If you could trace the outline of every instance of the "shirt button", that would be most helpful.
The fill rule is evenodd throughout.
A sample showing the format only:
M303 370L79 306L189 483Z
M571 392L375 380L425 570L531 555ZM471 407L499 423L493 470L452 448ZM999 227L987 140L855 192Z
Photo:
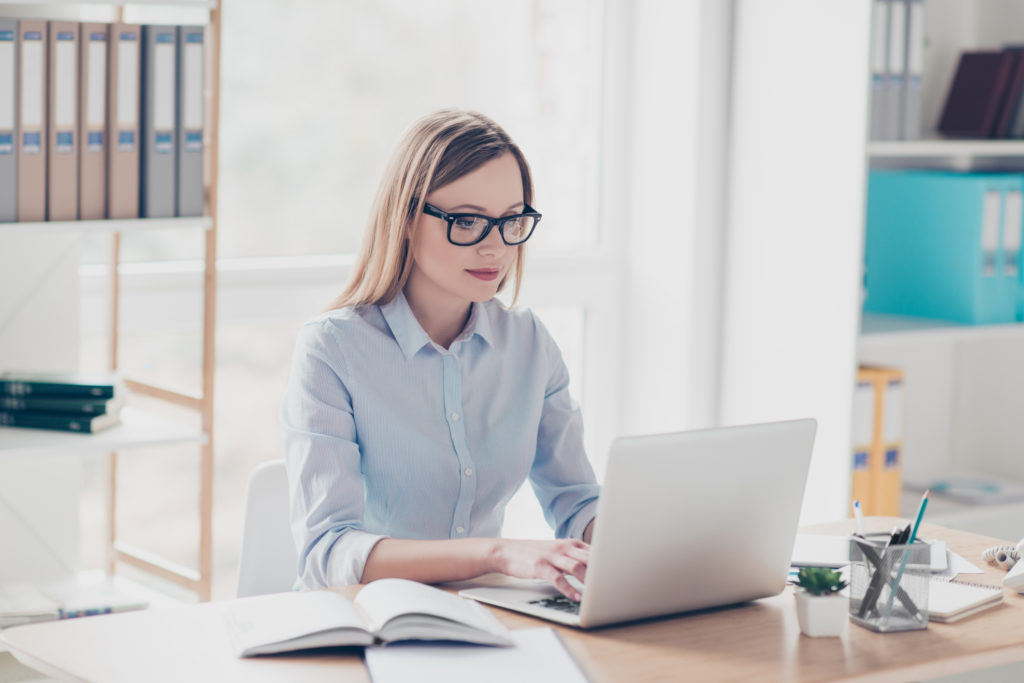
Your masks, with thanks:
M456 532L460 534L464 533L465 530L463 526L461 525L460 525L456 527Z
M453 412L450 414L450 418L454 421L458 421L460 416L457 412Z
M472 468L466 468L464 472L466 476L472 476L473 472Z

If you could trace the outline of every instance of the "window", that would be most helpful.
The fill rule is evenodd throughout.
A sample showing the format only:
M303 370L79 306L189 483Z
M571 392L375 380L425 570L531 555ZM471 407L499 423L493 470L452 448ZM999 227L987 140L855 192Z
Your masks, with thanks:
M524 150L534 169L538 208L546 215L534 248L580 247L596 240L602 70L603 3L597 0L507 0L498 4L468 0L380 0L340 3L328 0L281 3L274 0L225 0L220 202L221 255L225 257L283 256L354 252L358 246L378 180L400 134L415 119L438 108L452 106L476 109L500 122Z
M444 105L476 109L496 119L522 147L533 168L537 206L545 218L530 246L528 282L521 303L535 307L560 345L572 376L571 389L587 415L588 446L601 431L587 398L601 383L592 379L595 369L608 375L609 362L595 362L594 349L607 336L590 334L612 317L606 285L593 286L608 270L581 256L597 249L602 150L605 9L603 0L510 0L506 2L381 0L344 2L304 0L285 4L264 0L224 0L222 79L216 411L215 554L214 597L234 594L246 478L256 464L281 456L277 411L298 326L323 308L344 283L379 177L398 136L415 118ZM153 381L194 382L197 372L200 279L187 262L201 254L201 238L172 232L122 240L123 260L133 262L122 275L122 364L126 372ZM133 496L123 502L119 534L190 563L193 543L180 544L180 530L195 526L189 477L196 461L185 447L162 496ZM98 269L83 291L83 368L103 366L102 279ZM122 471L124 490L155 490L174 455L142 456ZM528 486L509 508L510 535L549 535ZM83 517L93 528L82 548L94 548L90 538L103 539L100 515ZM103 482L98 461L89 479L97 487ZM98 245L89 260L106 260L105 245ZM169 259L180 264L160 268L148 262ZM101 563L98 553L85 561Z

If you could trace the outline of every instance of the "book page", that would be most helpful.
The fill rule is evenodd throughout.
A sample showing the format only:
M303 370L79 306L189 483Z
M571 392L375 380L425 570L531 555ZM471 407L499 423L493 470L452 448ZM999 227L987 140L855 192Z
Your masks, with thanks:
M491 683L520 683L532 681L557 681L561 683L586 683L586 679L556 633L550 628L512 630L513 648L492 648L455 644L406 644L369 648L365 652L366 664L374 683L393 683L412 681L420 683L477 683L483 679Z
M464 629L453 631L444 631L445 621L466 625L483 632L500 636L503 640L507 639L508 630L488 611L477 603L428 585L403 579L382 579L370 583L358 593L355 602L368 616L370 630L386 639L389 625L398 625L398 620L412 616L415 624L426 624L419 616L429 616L434 638L454 637ZM431 634L411 636L406 631L402 637L424 637Z
M324 591L294 592L259 596L231 601L226 604L226 616L230 637L239 656L244 656L331 645L369 645L375 640L366 630L358 613L350 601L339 593Z

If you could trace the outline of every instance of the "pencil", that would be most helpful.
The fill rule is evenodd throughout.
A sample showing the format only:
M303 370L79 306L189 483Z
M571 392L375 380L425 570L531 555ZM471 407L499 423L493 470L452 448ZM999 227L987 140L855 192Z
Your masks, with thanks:
M908 543L913 544L916 538L918 529L928 502L930 490L926 490L922 498L917 516L910 535Z

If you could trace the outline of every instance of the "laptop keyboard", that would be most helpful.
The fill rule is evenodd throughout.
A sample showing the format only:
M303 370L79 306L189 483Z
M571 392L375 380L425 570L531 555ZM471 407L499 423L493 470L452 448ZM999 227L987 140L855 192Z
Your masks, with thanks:
M579 614L580 603L572 600L564 596L559 595L558 597L545 598L532 601L529 604L537 605L545 608L549 608L568 613L575 614Z

